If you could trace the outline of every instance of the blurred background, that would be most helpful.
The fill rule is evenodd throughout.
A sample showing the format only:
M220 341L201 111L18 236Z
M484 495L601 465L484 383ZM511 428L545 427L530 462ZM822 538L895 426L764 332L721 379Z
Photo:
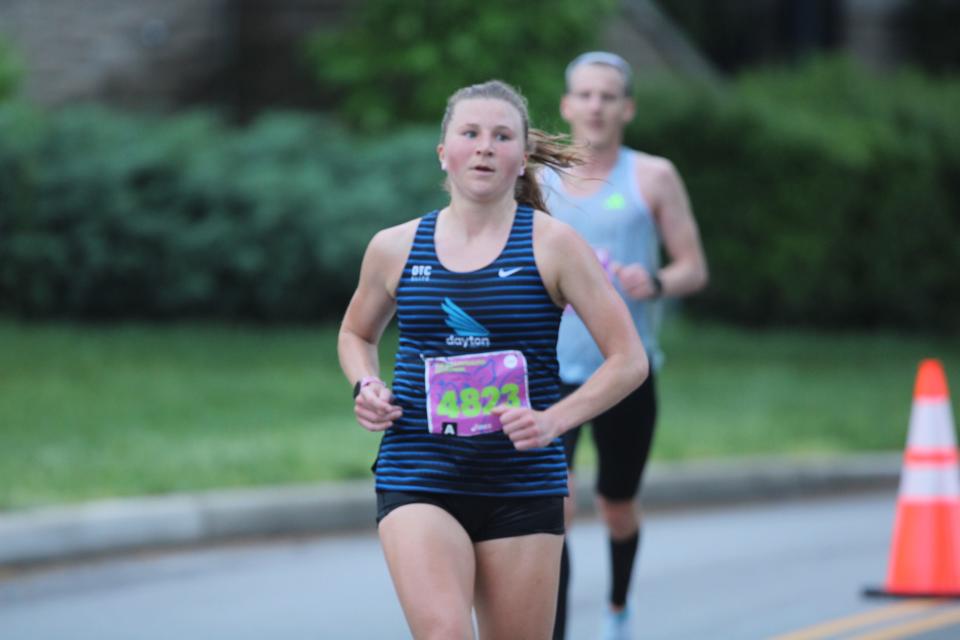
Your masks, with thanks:
M444 204L434 149L447 96L463 85L498 77L519 87L529 99L535 126L562 132L557 110L566 62L587 49L604 48L623 55L636 69L638 116L627 131L627 145L673 159L689 189L711 269L709 290L670 309L665 327L662 415L653 456L660 459L892 450L903 447L917 360L939 356L956 381L960 357L960 6L955 0L527 0L444 0L1 0L0 5L0 510L124 495L367 477L378 439L356 427L335 351L336 326L355 285L362 252L374 232ZM383 369L389 375L394 331L384 338Z

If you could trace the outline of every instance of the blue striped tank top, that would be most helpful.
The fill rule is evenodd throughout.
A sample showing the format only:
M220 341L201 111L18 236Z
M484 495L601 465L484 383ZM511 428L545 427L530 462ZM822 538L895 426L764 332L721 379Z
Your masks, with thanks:
M567 494L566 464L560 438L543 448L520 452L502 432L466 437L429 434L425 390L425 358L510 350L521 350L527 361L531 407L542 411L560 399L556 343L562 310L553 303L542 281L533 256L533 209L522 205L517 208L508 241L498 257L486 267L470 272L448 271L437 258L434 239L438 210L421 217L397 290L397 314L400 332L392 389L404 415L383 434L375 468L377 490L418 491L453 494L522 497Z

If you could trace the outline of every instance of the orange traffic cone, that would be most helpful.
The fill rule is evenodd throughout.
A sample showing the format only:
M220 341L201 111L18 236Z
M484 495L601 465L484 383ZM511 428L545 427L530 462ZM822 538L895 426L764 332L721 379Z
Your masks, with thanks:
M886 583L881 589L867 589L867 595L918 597L960 597L960 473L954 427L945 375L941 363L933 358L920 363L915 389L907 444L902 471L893 537Z

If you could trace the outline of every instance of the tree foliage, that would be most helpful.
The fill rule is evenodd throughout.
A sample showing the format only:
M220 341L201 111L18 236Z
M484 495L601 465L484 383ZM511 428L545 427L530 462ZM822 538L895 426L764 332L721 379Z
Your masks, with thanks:
M347 122L366 131L380 131L406 122L439 123L448 96L461 87L497 77L518 87L530 102L532 120L540 126L552 126L556 121L557 99L563 88L563 71L567 62L583 50L596 45L599 28L616 5L615 0L531 0L521 3L510 0L489 0L480 4L471 0L369 0L358 4L347 28L318 33L309 40L307 54L319 82L334 93L340 115Z

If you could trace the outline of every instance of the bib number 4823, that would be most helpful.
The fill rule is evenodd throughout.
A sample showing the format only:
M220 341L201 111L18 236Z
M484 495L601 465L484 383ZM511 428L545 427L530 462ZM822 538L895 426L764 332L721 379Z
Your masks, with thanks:
M486 386L479 390L473 387L468 387L460 390L459 395L453 390L448 390L443 394L437 407L437 413L455 419L462 416L468 418L483 415L491 415L493 409L503 397L505 405L513 407L520 407L519 386L513 383L508 383L499 387L493 386Z
M496 406L518 407L530 407L526 358L521 350L505 350L497 352L474 353L425 359L425 386L427 405L428 433L466 437L492 434L502 430L502 423L494 411Z

